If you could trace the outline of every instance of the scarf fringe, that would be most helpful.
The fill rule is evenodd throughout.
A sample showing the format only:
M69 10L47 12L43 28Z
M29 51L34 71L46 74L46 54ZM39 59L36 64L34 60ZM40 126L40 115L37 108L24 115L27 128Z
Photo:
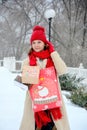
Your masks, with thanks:
M54 120L57 120L62 118L62 114L60 108L54 108L46 111L48 111L48 114L44 111L35 112L35 120L38 128L40 128L44 125L46 125L50 122L52 122L51 115L49 114L52 114Z
M62 114L60 108L52 108L54 109L50 109L50 113L51 112L54 119L55 120L61 119L62 118Z
M38 128L41 128L42 126L47 124L52 121L49 115L46 115L48 114L44 111L39 111L41 112L35 112L35 120Z

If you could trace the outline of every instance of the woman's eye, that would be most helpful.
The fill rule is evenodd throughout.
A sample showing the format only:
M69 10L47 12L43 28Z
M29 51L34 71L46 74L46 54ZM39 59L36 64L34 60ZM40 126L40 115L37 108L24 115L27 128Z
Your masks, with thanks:
M35 44L35 42L32 42L32 44Z
M39 40L38 43L41 43Z

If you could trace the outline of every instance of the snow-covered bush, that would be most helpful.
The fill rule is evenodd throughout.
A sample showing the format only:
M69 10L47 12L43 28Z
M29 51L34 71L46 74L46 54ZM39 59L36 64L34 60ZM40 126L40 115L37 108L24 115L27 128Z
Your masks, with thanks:
M72 102L78 105L87 109L87 88L85 87L78 87L77 89L72 91L71 94L71 96L70 97Z
M80 83L83 79L82 77L78 77L77 79L76 75L72 75L67 73L67 74L60 76L59 79L62 91L63 90L72 91L74 89L78 88L78 87Z
M82 83L83 80L84 82L84 78L82 77L78 77L77 79L77 75L72 75L68 73L69 74L66 74L62 76L59 77L61 88L63 90L70 91L70 95L66 97L70 99L71 99L72 102L78 105L87 109L87 86Z

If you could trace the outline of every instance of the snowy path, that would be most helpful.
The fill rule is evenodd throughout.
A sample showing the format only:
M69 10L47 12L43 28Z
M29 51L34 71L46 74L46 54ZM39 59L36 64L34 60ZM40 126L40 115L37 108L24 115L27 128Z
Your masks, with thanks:
M22 116L23 110L24 101L25 97L26 91L21 90L21 89L14 85L13 78L14 80L15 74L10 73L8 70L2 67L1 69L0 67L0 130L19 130L19 128ZM71 130L87 130L87 112L86 110L79 107L73 104L63 96L65 101L66 106L69 119Z

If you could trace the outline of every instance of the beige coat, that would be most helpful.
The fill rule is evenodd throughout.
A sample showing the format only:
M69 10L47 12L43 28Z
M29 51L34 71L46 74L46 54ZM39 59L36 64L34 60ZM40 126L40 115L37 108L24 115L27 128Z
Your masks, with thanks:
M32 108L32 104L31 99L29 92L28 93L27 91L26 96L24 107L23 117L21 122L20 129L18 130L35 130L35 123L34 116ZM62 119L56 121L54 120L57 130L70 130L69 123L67 116L67 114L65 106L63 99L62 97L62 105L61 110L63 115ZM54 63L56 69L58 73L58 75L62 75L62 74L66 73L67 69L66 65L57 52L56 51L52 53L51 52L51 57ZM23 64L23 66L28 65L29 63L28 59L26 59ZM61 87L60 90L61 92Z

